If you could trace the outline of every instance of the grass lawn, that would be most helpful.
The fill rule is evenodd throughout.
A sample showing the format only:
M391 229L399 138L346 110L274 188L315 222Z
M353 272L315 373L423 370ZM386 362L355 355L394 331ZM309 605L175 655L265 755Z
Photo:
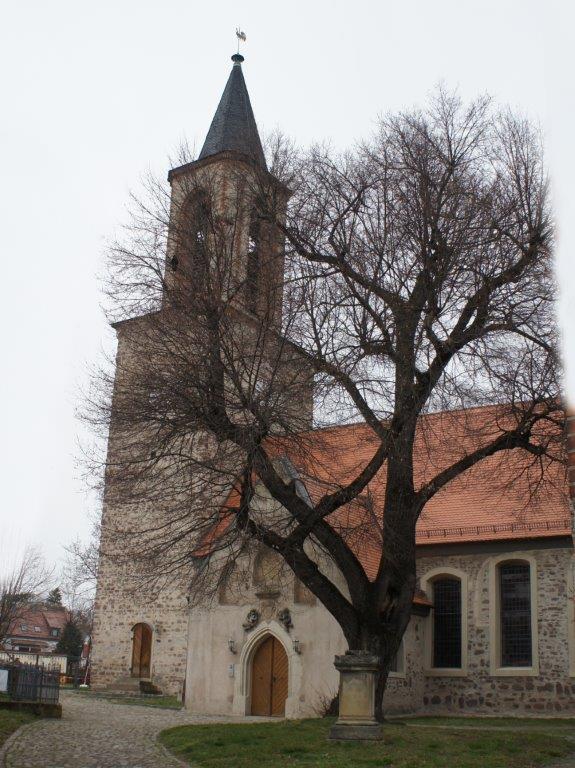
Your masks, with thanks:
M445 726L463 728L498 728L515 729L551 732L570 730L575 737L575 718L526 718L500 717L476 717L461 716L457 717L425 717L409 718L408 723L429 726Z
M529 768L545 765L575 750L575 744L553 730L529 733L518 731L493 732L463 727L452 730L438 729L435 725L450 724L451 718L437 719L434 726L412 728L399 722L384 725L384 743L332 743L326 738L333 719L314 719L298 721L280 721L276 723L224 724L185 726L162 731L160 741L178 756L197 768L285 768L363 768L369 766L373 768Z
M35 719L35 716L27 713L16 712L0 708L0 747L4 744L9 735L19 728L22 725Z

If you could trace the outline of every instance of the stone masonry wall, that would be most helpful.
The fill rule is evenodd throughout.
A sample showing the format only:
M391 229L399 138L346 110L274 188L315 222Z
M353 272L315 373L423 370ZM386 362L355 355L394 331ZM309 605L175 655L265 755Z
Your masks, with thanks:
M573 615L569 605L573 600L572 587L572 549L530 550L527 546L523 551L509 553L509 560L530 556L535 559L537 575L537 637L533 638L533 647L538 646L539 664L538 674L528 675L518 669L516 675L502 675L491 669L490 648L490 622L494 621L497 608L497 598L491 592L489 576L490 564L494 556L474 554L421 558L417 564L420 578L434 568L453 567L465 572L468 577L468 670L464 676L425 674L424 683L423 709L427 712L474 712L500 714L575 713L575 679L570 676L570 648L572 644ZM426 632L431 633L431 616L427 621Z
M91 683L97 689L128 682L130 677L132 656L132 629L136 623L147 623L152 629L151 678L166 694L182 696L184 686L187 649L187 602L185 588L175 583L165 588L155 600L144 585L139 586L133 573L129 576L125 567L114 557L100 555L100 560L94 612L91 663ZM125 536L115 533L127 520L134 531L141 525L150 525L155 519L143 508L129 510L108 501L104 505L102 521L102 550L124 555L123 549L131 544ZM117 358L121 362L133 355L127 334L119 332ZM116 432L112 427L109 440L109 459L121 443ZM117 376L125 369L119 364ZM137 547L139 542L134 538L132 546Z
M187 652L187 604L183 591L176 586L163 591L158 600L150 601L129 589L120 569L110 562L101 565L95 605L91 680L94 688L102 688L117 684L130 676L132 649L132 627L139 622L147 623L152 629L151 680L165 693L181 697L183 693Z
M388 715L412 713L421 709L424 695L423 658L423 643L426 618L419 616L412 616L403 638L403 668L396 673L390 673L384 697L384 711Z

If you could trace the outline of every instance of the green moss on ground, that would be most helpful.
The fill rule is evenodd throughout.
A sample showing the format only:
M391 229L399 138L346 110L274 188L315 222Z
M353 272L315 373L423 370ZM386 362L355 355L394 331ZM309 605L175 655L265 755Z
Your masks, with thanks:
M27 713L0 709L0 747L2 746L10 735L22 725L37 718Z
M148 698L144 697L140 698L136 697L132 698L126 697L105 697L110 701L117 704L128 704L140 706L174 709L181 709L183 705L180 700L173 696L163 696L159 697L152 697Z
M91 691L87 689L75 690L74 692L80 695L97 699L103 699L112 703L162 708L173 709L181 709L183 706L182 702L174 696L138 696L116 695L99 691Z

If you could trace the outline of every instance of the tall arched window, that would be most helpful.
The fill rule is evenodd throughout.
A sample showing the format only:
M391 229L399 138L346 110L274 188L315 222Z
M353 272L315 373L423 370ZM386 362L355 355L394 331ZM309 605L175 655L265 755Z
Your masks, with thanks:
M248 248L246 266L246 308L251 312L255 314L257 312L259 291L260 273L260 224L256 214L251 217L248 240Z
M530 563L522 561L502 563L499 567L500 644L500 662L502 667L531 667L533 658L532 647L531 586Z
M432 667L437 668L458 669L462 667L462 608L461 581L457 577L438 577L433 582L433 630Z

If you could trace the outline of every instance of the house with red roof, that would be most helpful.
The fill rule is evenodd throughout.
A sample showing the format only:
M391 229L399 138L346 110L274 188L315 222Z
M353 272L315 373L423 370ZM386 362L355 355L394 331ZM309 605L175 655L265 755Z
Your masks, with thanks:
M25 609L12 621L7 634L3 641L3 651L26 652L38 654L54 653L65 625L70 616L70 612L64 606L47 606L41 603L31 605Z

